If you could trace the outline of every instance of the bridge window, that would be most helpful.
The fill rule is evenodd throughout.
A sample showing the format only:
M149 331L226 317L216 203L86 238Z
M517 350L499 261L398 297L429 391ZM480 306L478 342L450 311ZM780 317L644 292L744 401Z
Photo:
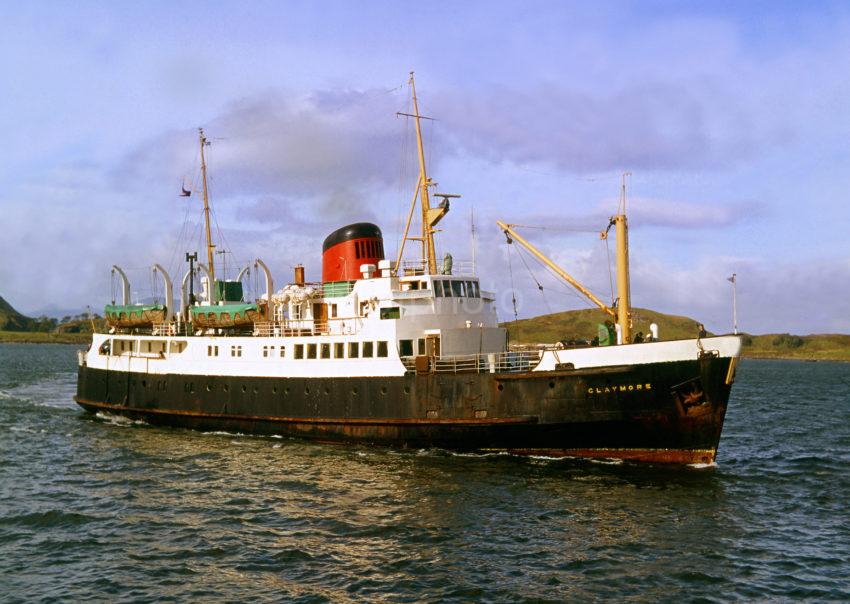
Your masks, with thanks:
M233 345L235 346L231 346L231 356L234 357L241 357L242 355L242 346L240 345Z
M385 341L377 341L377 357L388 357L388 343Z
M348 349L348 358L359 358L359 342L350 342Z
M209 345L208 348L208 356L218 356L219 354L219 348L217 345L213 346L214 345Z
M297 359L303 359L304 357L304 345L302 344L295 344L294 349L294 358Z
M454 297L465 297L465 292L464 281L451 280L451 286L453 293Z
M279 353L280 358L285 358L285 346L280 346Z
M317 345L314 343L309 343L311 344L307 344L307 358L310 359L316 359L317 357Z
M322 343L320 349L321 359L327 359L331 358L331 347L329 343Z
M405 357L413 356L413 340L406 339L404 340L399 340L399 352L400 356Z
M362 354L363 358L370 358L374 356L374 342L363 342L362 350Z
M335 342L334 345L334 358L344 358L344 342Z

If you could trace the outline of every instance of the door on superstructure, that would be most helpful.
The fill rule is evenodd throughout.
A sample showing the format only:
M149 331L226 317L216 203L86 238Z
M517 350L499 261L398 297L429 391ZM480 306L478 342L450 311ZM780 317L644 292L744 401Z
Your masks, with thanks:
M440 357L440 335L426 335L425 344L425 352L427 356L432 357Z
M323 303L313 303L313 313L314 331L327 332L328 306Z

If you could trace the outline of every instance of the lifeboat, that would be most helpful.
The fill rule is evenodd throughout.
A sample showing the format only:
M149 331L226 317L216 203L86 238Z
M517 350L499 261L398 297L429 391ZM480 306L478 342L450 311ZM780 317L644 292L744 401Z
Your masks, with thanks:
M158 304L148 305L110 305L105 306L104 312L107 323L110 327L123 328L147 328L151 327L155 324L165 322L167 314L167 309L165 305Z

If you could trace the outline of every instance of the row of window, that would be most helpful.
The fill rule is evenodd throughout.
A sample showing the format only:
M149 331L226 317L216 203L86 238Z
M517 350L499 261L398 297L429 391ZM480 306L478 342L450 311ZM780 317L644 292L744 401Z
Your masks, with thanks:
M367 358L379 357L383 358L388 357L388 344L385 340L376 342L348 342L347 353L345 343L341 342L329 343L294 344L294 359ZM267 359L276 357L285 358L285 346L278 347L266 345L262 349L262 356ZM213 357L219 356L219 345L207 345L208 356ZM231 357L242 357L242 345L232 345L231 350ZM279 352L276 356L276 347Z
M294 358L299 359L364 358L371 358L375 357L384 358L388 357L388 343L384 341L368 342L349 342L346 349L345 343L341 342L316 344L312 343L294 345Z
M230 353L231 357L242 357L242 345L234 345L230 347ZM219 356L219 345L208 345L207 350L207 354L211 357L215 357Z
M480 296L479 284L475 281L451 280L436 280L433 282L434 294L436 297L479 298Z

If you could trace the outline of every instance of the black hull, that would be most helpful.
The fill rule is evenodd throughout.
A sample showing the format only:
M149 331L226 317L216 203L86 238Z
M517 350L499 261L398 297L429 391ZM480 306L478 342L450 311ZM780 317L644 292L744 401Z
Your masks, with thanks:
M278 378L128 373L80 367L76 401L89 412L104 411L151 423L209 431L215 430L416 448L435 447L464 451L507 451L521 454L615 458L682 463L711 463L715 458L734 372L729 358L706 357L699 360L583 370L505 374L456 373L359 378Z

